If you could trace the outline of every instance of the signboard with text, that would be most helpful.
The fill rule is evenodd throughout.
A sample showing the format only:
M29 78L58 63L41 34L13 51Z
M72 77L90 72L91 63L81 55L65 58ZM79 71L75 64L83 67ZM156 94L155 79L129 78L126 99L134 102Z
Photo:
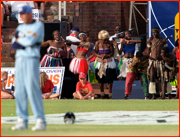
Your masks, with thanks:
M52 93L56 93L59 92L61 95L63 83L64 77L65 67L40 67L39 70L41 72L46 72L46 73L51 81L53 82L54 86L54 92ZM12 82L13 84L14 78L13 79L12 75L15 74L15 68L9 67L10 68L6 67L8 68L1 68L1 71L5 71L8 72L8 79L4 82L6 82L6 88L7 90L11 90Z

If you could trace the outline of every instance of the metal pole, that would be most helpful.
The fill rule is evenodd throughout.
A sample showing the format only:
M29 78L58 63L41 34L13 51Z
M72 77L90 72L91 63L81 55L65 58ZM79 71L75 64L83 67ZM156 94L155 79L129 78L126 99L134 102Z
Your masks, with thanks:
M59 20L61 23L61 1L59 1Z
M132 17L132 10L134 1L130 1L130 8L129 21L129 29L131 29L131 25Z
M137 33L139 36L138 25L137 27L137 22L134 9L133 7L133 14L135 22Z
M136 10L145 21L147 24L147 20L145 18L136 7L137 6L133 5Z
M64 1L64 16L66 16L66 1Z

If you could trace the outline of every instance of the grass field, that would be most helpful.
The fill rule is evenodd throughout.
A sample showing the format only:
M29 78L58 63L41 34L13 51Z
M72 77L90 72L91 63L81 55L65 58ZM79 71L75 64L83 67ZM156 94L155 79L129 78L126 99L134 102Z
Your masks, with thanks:
M46 131L33 132L30 130L33 125L29 125L29 131L11 131L10 128L14 125L8 124L1 124L1 135L4 136L62 136L82 136L80 135L88 136L92 135L103 136L155 136L153 135L160 136L179 136L179 125L64 125L48 125ZM65 113L69 111L76 112L87 112L108 111L179 111L179 100L92 100L82 100L84 101L76 100L44 100L45 114L52 114ZM12 116L16 116L15 109L15 100L1 100L1 116L4 117ZM29 104L29 114L32 115L31 109Z

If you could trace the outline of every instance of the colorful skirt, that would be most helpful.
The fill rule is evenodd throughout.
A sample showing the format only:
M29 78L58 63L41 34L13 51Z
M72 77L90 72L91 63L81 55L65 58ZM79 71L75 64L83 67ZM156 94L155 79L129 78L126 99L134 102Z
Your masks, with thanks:
M133 58L122 58L119 63L118 68L120 71L120 75L117 77L126 77L128 72L128 66L129 66L132 59Z
M88 73L88 67L89 69L87 61L85 58L80 58L74 57L71 61L69 66L69 70L73 73L76 74L78 74L82 72L86 74Z
M61 58L55 58L50 56L46 54L45 56L44 54L44 56L40 62L40 67L58 67L63 66L63 63Z
M97 57L94 64L96 78L98 81L98 83L113 83L114 80L117 80L116 75L116 71L115 69L116 65L114 59L115 58L111 58L102 60L101 59Z

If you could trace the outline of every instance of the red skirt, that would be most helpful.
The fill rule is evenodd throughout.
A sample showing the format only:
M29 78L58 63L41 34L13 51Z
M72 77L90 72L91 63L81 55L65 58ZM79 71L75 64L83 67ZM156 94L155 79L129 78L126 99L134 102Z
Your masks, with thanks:
M77 74L81 73L82 72L86 74L88 73L88 67L87 60L83 58L78 58L74 57L71 61L70 66L69 64L69 69L72 73Z

